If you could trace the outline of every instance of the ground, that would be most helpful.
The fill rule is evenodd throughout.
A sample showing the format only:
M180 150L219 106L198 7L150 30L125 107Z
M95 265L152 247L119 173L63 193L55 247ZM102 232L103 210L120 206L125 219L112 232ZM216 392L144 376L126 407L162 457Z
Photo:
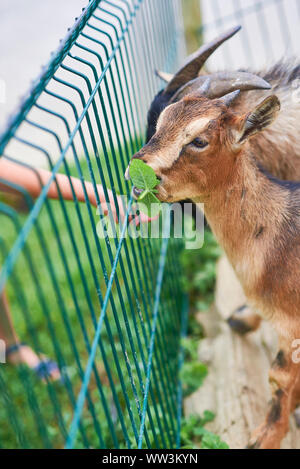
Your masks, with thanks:
M203 326L205 331L205 338L200 341L198 352L199 360L208 366L209 373L202 386L185 401L185 415L202 415L205 410L213 411L216 415L215 419L207 425L208 429L218 434L233 449L245 448L251 433L264 419L270 395L268 380L268 372L271 363L276 355L276 348L277 342L276 335L268 323L263 323L259 330L247 336L241 337L231 331L226 321L232 312L243 303L244 299L240 286L237 282L224 256L219 262L217 269L217 282L215 303L208 311L197 314L197 318ZM294 417L290 418L290 431L282 443L282 449L300 449L300 430L296 428Z

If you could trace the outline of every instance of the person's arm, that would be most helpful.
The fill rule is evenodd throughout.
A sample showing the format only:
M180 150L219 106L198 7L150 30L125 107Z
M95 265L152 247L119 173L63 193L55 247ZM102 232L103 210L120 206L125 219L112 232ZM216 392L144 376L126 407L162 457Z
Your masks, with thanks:
M0 178L20 186L24 188L34 198L38 198L43 186L47 184L51 176L51 172L41 169L33 170L17 163L15 163L4 158L0 158ZM56 181L59 187L62 196L64 200L73 200L73 196L69 179L66 175L60 174L56 174ZM79 202L85 202L85 197L82 182L77 178L72 177L71 179L74 191ZM85 182L85 187L90 203L97 208L97 201L93 185L89 182ZM108 213L107 205L104 194L103 185L97 185L98 194L104 215ZM58 199L59 197L56 183L53 181L50 186L47 197L51 199ZM117 215L112 192L108 190L111 207L115 219ZM121 197L117 196L121 218L124 215L124 211ZM148 217L144 218L144 215L142 221L149 221Z
M0 161L0 177L9 182L13 183L22 187L34 198L38 197L42 189L48 182L51 176L51 172L41 169L33 170L17 163L1 158ZM62 196L64 200L73 200L73 197L70 183L68 177L61 174L56 174L56 181L59 187ZM74 190L78 201L83 202L84 200L84 193L82 184L80 180L76 178L71 178ZM56 183L53 181L50 186L48 193L48 198L53 199L58 199L59 196ZM91 183L86 182L85 185L90 202L94 205L96 205L95 195ZM102 186L99 192L100 199L102 203L104 196Z

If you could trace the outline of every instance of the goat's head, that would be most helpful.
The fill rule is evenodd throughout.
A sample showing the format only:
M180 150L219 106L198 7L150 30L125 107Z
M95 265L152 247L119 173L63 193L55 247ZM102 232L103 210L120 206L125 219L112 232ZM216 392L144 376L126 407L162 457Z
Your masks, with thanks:
M150 140L133 158L140 158L153 169L161 182L158 187L158 198L162 201L173 202L185 199L191 199L195 201L204 200L205 196L222 184L233 174L235 163L247 147L248 138L267 127L275 118L280 108L279 99L274 95L267 98L248 114L240 116L230 109L231 102L238 97L239 91L232 92L218 99L210 99L204 96L210 85L206 82L199 90L168 106L161 114L158 120L155 134Z

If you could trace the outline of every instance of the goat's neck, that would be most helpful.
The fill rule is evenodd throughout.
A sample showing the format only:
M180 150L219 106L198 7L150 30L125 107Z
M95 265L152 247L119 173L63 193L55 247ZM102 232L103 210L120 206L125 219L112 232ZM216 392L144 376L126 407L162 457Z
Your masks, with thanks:
M253 156L247 153L238 157L234 171L223 185L212 191L205 201L204 206L205 215L216 237L226 253L242 282L251 283L256 281L262 273L264 254L273 244L284 217L288 203L288 191L276 184L260 171L255 164Z

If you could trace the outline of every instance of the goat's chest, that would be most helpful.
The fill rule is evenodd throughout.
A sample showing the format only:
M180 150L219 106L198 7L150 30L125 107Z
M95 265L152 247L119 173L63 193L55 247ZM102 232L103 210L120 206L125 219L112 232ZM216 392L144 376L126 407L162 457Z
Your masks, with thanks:
M300 316L300 286L299 282L300 270L300 247L290 251L284 250L280 255L277 249L277 255L272 256L268 255L262 250L249 250L248 254L235 261L235 270L243 286L246 295L253 306L261 311L264 317L269 320L272 317L283 313L290 317Z

